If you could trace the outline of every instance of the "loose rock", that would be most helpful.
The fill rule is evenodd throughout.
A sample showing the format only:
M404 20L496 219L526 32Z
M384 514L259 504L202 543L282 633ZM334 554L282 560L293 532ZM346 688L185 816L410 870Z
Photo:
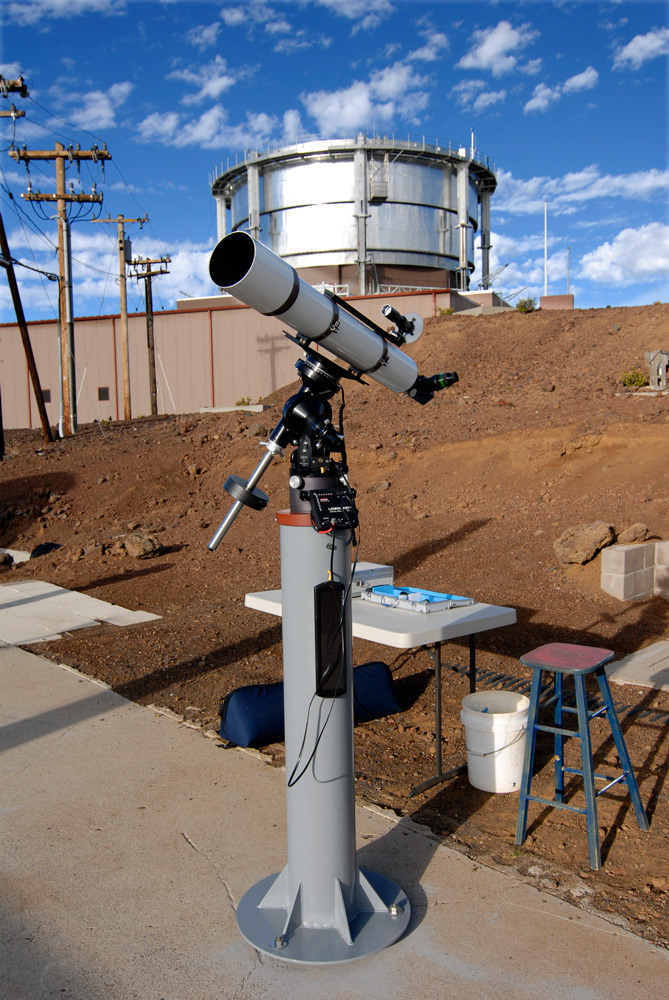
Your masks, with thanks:
M563 563L573 563L584 564L588 562L604 547L613 543L615 539L613 528L602 521L597 521L592 523L579 525L567 528L554 543L554 550L557 558Z
M161 545L154 536L134 533L127 536L123 543L126 551L129 556L137 559L152 558L161 554L163 550Z
M637 542L642 542L646 540L650 533L648 526L640 522L635 523L618 534L617 541L622 544L631 544Z

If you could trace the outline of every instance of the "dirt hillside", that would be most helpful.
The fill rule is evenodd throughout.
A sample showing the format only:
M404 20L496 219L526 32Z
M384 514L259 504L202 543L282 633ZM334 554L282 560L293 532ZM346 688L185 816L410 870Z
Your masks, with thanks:
M645 371L644 351L669 347L669 305L648 307L432 319L411 352L423 374L456 369L461 382L422 407L377 385L346 385L345 421L351 482L358 492L361 560L392 563L399 583L461 593L517 609L518 624L480 636L477 658L483 686L499 675L530 678L517 657L543 643L557 640L611 647L619 657L669 636L669 602L659 597L624 604L601 592L599 557L584 566L565 567L556 560L553 543L567 527L601 519L619 531L643 521L653 538L669 539L669 396L624 389L620 376L635 367ZM61 547L19 566L0 568L0 583L35 577L162 617L153 623L122 629L103 625L30 648L100 678L131 699L168 708L205 729L217 729L220 699L237 685L281 680L281 630L276 619L244 608L245 592L279 587L278 535L271 511L286 506L288 461L274 461L260 485L272 498L265 512L243 511L217 553L205 545L230 505L221 485L230 473L248 476L263 453L258 443L277 422L290 386L267 399L265 412L177 416L85 427L73 438L45 446L38 431L7 431L7 454L0 468L0 546L30 551L45 541ZM667 771L669 694L621 686L614 691L652 829L642 835L620 787L598 800L605 869L599 874L589 870L584 819L576 814L532 809L530 835L522 850L514 847L516 795L490 795L472 789L463 775L410 800L410 787L434 773L434 680L425 651L400 652L355 640L355 663L383 657L393 670L402 713L356 727L357 794L427 824L444 841L486 864L503 866L579 905L596 909L660 944L669 942L669 900ZM446 645L444 679L444 766L462 764L464 741L459 716L469 650L465 640ZM129 534L153 535L163 552L153 559L132 559L122 544ZM593 738L599 768L616 768L616 757L605 724L594 723ZM539 794L550 794L552 764L548 747L537 782ZM282 745L264 748L272 763L282 763Z

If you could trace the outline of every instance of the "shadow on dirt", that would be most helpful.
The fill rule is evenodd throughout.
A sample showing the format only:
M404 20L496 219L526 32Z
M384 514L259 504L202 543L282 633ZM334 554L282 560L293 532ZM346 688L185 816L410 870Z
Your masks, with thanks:
M154 565L124 573L115 574L104 578L94 579L87 583L76 583L76 590L85 592L94 591L100 588L115 584L123 583L167 571L173 568L173 563L162 563L158 565Z
M488 523L490 519L478 519L463 525L455 531L441 538L433 539L407 551L395 559L394 563L395 573L399 576L404 573L410 572L431 556L451 546L456 544L475 532L481 529Z
M618 659L639 649L639 635L652 639L665 638L669 625L669 602L660 597L652 597L645 601L640 617L633 622L624 621L630 611L630 607L622 607L619 612L595 620L587 627L575 628L533 620L538 610L534 608L516 606L517 624L476 634L476 648L484 651L508 656L515 659L545 644L557 642L594 646L613 649ZM613 637L603 635L599 627L605 623L615 623L618 619L623 619L618 630ZM449 644L467 646L467 638L449 640ZM639 603L635 602L633 610L638 611Z
M27 533L32 525L37 521L51 494L65 494L75 485L75 477L67 473L54 473L43 475L33 475L0 481L0 546L9 548L14 539Z
M412 707L420 698L429 686L434 680L434 671L428 668L419 672L400 678L394 678L393 685L396 696L402 712L406 711Z
M115 692L130 700L143 701L170 687L192 681L275 645L281 640L282 628L279 623L239 642L228 645L214 651L204 658L199 657L171 666L167 666L113 687Z

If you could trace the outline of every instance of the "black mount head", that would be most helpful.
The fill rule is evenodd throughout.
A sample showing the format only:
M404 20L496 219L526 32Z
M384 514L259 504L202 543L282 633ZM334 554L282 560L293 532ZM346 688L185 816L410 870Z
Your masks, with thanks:
M340 380L348 375L347 371L329 360L313 354L308 354L295 364L302 383L301 389L286 401L280 421L270 435L270 441L282 449L289 445L300 446L301 453L305 453L304 438L308 441L310 452L321 466L327 460L332 451L344 454L344 442L342 429L336 430L332 423L332 409L329 401L340 391ZM295 455L291 461L295 463Z

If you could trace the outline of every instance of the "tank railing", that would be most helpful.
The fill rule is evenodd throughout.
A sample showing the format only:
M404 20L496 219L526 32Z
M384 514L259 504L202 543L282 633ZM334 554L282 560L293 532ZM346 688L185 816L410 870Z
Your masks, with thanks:
M379 284L377 294L389 295L394 294L402 294L418 292L435 292L446 293L454 290L444 286L406 285L397 285Z
M424 134L420 140L407 135L406 139L402 137L366 133L359 133L355 138L349 138L327 134L312 134L296 135L289 141L280 146L268 144L266 148L246 149L241 160L239 152L235 153L233 166L228 156L225 169L221 161L220 172L210 176L210 186L219 177L230 170L258 160L262 157L276 155L288 149L306 145L313 142L330 143L334 146L347 147L354 145L366 146L367 142L378 148L396 148L403 145L406 149L426 153L446 153L450 156L458 156L481 165L496 174L496 164L476 147L462 143L456 143L451 140L444 142L435 137L434 143L426 139Z
M342 297L349 296L350 292L350 288L349 284L341 284L326 282L321 282L312 286L317 290L323 293L327 290L338 296Z

